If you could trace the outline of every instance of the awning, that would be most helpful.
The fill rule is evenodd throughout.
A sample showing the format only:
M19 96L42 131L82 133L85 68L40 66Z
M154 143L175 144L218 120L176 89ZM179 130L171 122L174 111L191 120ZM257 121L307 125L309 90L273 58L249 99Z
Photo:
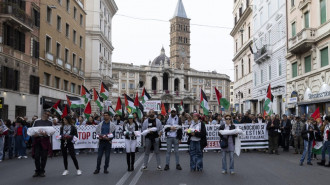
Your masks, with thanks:
M296 106L296 104L288 104L287 108L288 107L290 109L297 107Z
M330 103L330 99L326 98L328 99L322 99L310 101L300 102L298 102L298 105L307 105L311 104L324 103Z

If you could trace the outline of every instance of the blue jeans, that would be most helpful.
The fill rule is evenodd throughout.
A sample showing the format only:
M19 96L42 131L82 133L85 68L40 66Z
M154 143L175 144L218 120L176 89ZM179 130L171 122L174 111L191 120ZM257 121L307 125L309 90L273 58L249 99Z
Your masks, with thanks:
M179 162L179 154L178 150L179 146L179 140L176 138L172 137L168 137L167 140L167 146L166 161L166 165L169 165L170 161L170 160L172 145L174 146L174 150L176 159L176 163L178 166Z
M26 156L26 145L24 141L23 136L16 136L15 139L15 146L19 157L20 156Z
M109 166L110 156L111 149L112 145L109 141L100 140L99 145L98 152L97 165L96 169L99 170L100 170L101 160L102 162L103 153L105 153L105 161L104 170L107 170Z
M197 170L202 170L203 168L203 155L202 153L200 141L190 141L189 149L190 157L190 166L191 170L195 171L197 167Z
M233 152L228 152L222 151L222 170L226 172L227 172L227 162L226 158L227 154L228 153L230 157L230 172L234 172L234 152L232 151Z
M328 151L329 159L329 163L330 161L330 141L325 141L323 145L322 152L322 160L325 160L326 149Z
M300 162L304 162L307 152L308 154L307 162L310 163L311 161L312 149L313 141L310 141L304 140L304 149Z
M0 136L0 160L4 159L3 158L4 145L5 141L5 137L4 136Z

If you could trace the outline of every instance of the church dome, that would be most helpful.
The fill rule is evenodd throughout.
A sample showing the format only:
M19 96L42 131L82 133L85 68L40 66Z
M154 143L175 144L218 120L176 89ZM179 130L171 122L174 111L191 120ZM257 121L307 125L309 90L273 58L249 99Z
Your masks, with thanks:
M163 47L162 47L160 55L156 57L153 61L151 65L154 66L158 66L163 65L164 67L164 63L167 62L167 65L170 66L170 59L165 55L165 51Z

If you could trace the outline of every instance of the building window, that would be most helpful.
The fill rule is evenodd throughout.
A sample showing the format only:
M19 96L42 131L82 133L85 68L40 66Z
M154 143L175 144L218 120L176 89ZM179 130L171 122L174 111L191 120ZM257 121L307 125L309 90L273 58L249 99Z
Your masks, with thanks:
M54 86L55 88L60 89L60 78L56 77L55 76L54 83L55 83Z
M69 63L69 50L67 49L65 49L65 58L64 56L65 63Z
M36 76L31 75L30 78L30 94L39 94L40 78Z
M297 64L297 62L296 62L292 64L292 78L293 78L297 77L298 73Z
M83 64L82 58L79 58L79 70L82 70L82 64L83 66L82 62Z
M250 40L251 34L251 27L249 25L248 30L248 37Z
M311 71L311 55L304 58L305 73L307 73Z
M56 45L56 57L59 58L60 58L60 54L61 46L58 42Z
M243 63L241 63L241 67L242 77L244 76L244 63L243 58L241 62Z
M326 21L327 20L326 15L326 10L327 12L326 7L326 0L320 0L320 16L321 24L324 24Z
M68 81L66 80L64 80L64 84L63 85L64 91L68 91Z
M74 68L75 66L76 68L76 54L73 53L72 57L73 63L72 62Z
M59 16L57 16L57 30L60 31L61 31L61 17Z
M66 11L69 12L70 10L70 0L66 0Z
M48 36L46 36L46 51L47 53L51 53L51 38Z
M132 83L129 84L129 89L134 89L134 84Z
M33 57L37 58L38 60L39 56L39 42L38 42L35 40L33 40Z
M126 83L122 83L122 89L126 89Z
M49 86L50 86L50 79L51 75L47 73L44 73L44 85Z
M77 31L73 30L73 41L76 45L76 32Z
M249 69L249 74L251 71L251 61L249 57L248 62L249 67L248 65Z
M291 26L292 30L292 37L296 36L296 24L294 21Z
M77 86L73 83L71 83L71 93L75 93L75 86Z
M305 14L304 12L304 18L305 28L309 28L309 13L308 10Z
M20 78L19 71L15 70L14 69L3 66L2 67L0 66L1 71L0 72L0 88L10 89L11 90L18 91L19 89L20 82L19 81Z
M77 14L76 16L77 12L77 9L78 8L74 7L74 19L78 18L77 17Z
M281 61L279 61L278 66L279 70L278 68L279 72L279 76L283 75L282 74L282 65Z
M295 0L291 0L291 7L294 7L295 5Z
M61 6L62 4L62 0L58 0L58 2Z
M70 27L68 23L66 23L66 37L69 38L69 31Z
M80 25L83 26L83 16L84 15L80 14Z
M269 80L271 80L271 65L269 65Z
M263 70L261 70L261 76L260 74L261 78L261 84L263 84Z
M328 51L328 47L325 48L320 51L321 55L321 67L327 66L329 63Z
M237 81L238 79L238 66L235 66L236 78Z
M84 47L83 46L83 39L81 35L79 41L80 48Z
M49 24L51 24L52 11L51 7L47 6L47 10L46 19Z
M35 9L33 9L34 23L34 24L36 27L40 27L40 12Z
M82 86L78 85L77 92L77 94L80 94L81 92L81 87Z

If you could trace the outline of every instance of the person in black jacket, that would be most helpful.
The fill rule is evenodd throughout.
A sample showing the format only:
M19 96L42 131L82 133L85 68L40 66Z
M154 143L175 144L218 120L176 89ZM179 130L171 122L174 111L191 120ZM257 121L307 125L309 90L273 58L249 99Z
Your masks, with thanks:
M165 126L168 128L165 128L165 135L167 139L167 145L166 160L166 164L164 169L165 171L169 170L169 166L171 153L172 145L174 146L174 150L176 159L176 169L178 170L182 170L179 160L179 151L178 149L181 142L182 136L182 128L179 127L183 125L182 124L181 119L177 116L176 109L174 108L171 109L171 114L167 120L165 124Z
M273 154L273 153L275 150L275 154L279 155L278 150L278 136L280 125L280 120L277 119L276 120L274 115L272 115L270 120L268 122L267 127L266 127L268 131L269 143L269 154Z
M79 168L78 162L76 158L76 155L74 149L74 137L78 137L77 130L75 126L73 125L72 120L70 116L67 116L63 118L63 121L60 129L61 143L61 149L63 157L64 164L65 170L62 175L64 176L69 174L68 167L68 159L67 161L68 152L69 150L69 153L77 170L77 175L81 175L82 173L80 169Z
M136 150L137 142L137 138L134 132L139 130L138 125L134 120L134 116L133 115L129 115L128 118L128 123L127 121L124 125L124 127L125 143L127 159L128 171L134 171L135 152Z
M207 146L206 133L206 129L205 124L201 122L199 114L195 113L193 116L193 119L191 125L189 126L188 133L189 138L188 139L189 146L190 162L190 167L192 172L197 170L198 171L202 172L203 170L203 155L202 150Z
M292 127L291 120L290 121L284 113L283 117L283 121L282 119L280 128L282 136L282 141L283 151L288 152L289 150L289 141Z
M304 141L304 150L300 160L300 166L302 166L305 158L308 153L307 163L308 165L312 165L311 160L312 152L312 148L313 142L315 138L315 133L319 132L319 128L312 123L316 122L313 118L309 118L309 119L303 127L301 133L302 137Z

